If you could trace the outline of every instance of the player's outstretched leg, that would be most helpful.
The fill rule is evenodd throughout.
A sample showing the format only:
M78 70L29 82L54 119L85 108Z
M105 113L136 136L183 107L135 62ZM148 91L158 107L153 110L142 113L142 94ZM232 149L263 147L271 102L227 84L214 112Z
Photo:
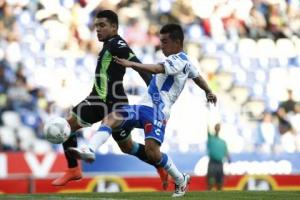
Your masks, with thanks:
M169 185L169 176L168 172L162 167L158 166L156 168L158 174L159 174L162 184L162 186L163 190L167 190Z
M94 151L90 148L87 146L85 146L83 147L78 148L74 147L70 147L68 150L68 151L74 158L86 161L87 163L91 163L95 161L96 157Z
M159 163L157 164L164 168L173 179L175 183L175 191L172 196L173 197L179 197L185 195L186 192L188 188L188 186L190 182L190 176L186 174L182 173L178 170L176 166L173 162L171 158L166 154L165 153L161 153L161 159Z
M173 197L177 197L182 196L184 195L187 189L188 183L189 185L190 176L187 175L180 172L175 165L170 157L166 154L161 152L160 149L160 141L159 143L157 138L157 140L150 138L146 138L145 141L145 151L147 156L151 162L154 162L159 166L165 169L168 173L173 179L177 187L173 195Z
M163 190L167 190L167 189L169 185L169 175L167 171L162 167L156 164L157 163L150 162L145 152L145 145L137 142L133 141L130 135L130 132L127 133L126 139L124 139L120 141L118 140L122 139L118 134L120 133L116 132L113 132L113 137L117 142L119 146L123 153L124 153L135 156L136 157L142 161L151 165L155 167L158 174L161 180Z
M145 152L145 145L132 141L133 143L133 147L129 153L130 155L134 155L135 156L141 160L149 164L154 166L155 167L158 174L161 180L162 184L162 186L163 190L167 190L169 183L168 178L169 180L169 175L167 171L162 167L149 161L149 160Z
M111 128L110 127L105 125L101 125L99 129L92 137L89 142L89 144L78 148L79 147L72 147L68 149L68 153L72 155L74 158L86 161L86 162L90 163L94 162L96 157L95 155L95 151L108 140L112 132Z

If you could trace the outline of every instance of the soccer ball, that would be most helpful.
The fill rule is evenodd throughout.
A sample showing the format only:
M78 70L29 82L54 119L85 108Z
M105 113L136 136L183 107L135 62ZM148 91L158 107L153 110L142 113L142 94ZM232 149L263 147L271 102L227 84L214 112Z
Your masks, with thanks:
M44 137L50 142L55 144L59 144L64 142L69 138L71 131L71 129L69 123L63 118L59 117L55 117L46 122L45 126L44 127Z

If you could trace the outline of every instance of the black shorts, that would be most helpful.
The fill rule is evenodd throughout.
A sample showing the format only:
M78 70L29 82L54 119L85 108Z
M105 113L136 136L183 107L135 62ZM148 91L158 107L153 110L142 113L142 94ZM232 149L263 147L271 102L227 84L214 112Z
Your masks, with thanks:
M127 105L128 103L127 99L122 99L122 101L111 101L105 102L102 100L96 95L89 95L72 109L72 115L76 117L80 126L85 127L90 126L95 123L100 121L106 116L110 113L115 110L119 107L123 105ZM116 141L118 141L126 139L130 134L131 130L117 130L119 131L114 131L112 135Z
M208 165L208 170L207 175L208 181L210 178L214 178L215 182L218 184L222 184L223 182L224 176L223 169L223 165L222 161L217 161L210 159Z

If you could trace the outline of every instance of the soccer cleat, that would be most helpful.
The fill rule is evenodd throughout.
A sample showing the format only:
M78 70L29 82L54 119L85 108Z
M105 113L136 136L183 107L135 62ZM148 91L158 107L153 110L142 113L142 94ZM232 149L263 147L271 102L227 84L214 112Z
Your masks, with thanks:
M169 184L168 179L169 175L166 170L162 167L157 167L157 173L159 174L162 184L162 186L163 190L167 190Z
M80 180L82 177L82 173L80 168L78 167L73 167L75 168L70 168L65 171L63 175L53 181L52 184L54 186L62 186L66 185L69 181Z
M190 175L183 173L184 180L183 181L181 184L176 184L175 182L175 191L172 196L173 197L179 197L184 196L188 188L188 186L190 182Z
M73 157L77 159L84 160L86 162L90 163L94 162L96 157L94 151L92 150L88 147L77 148L75 147L72 147L68 148L68 153L70 153Z

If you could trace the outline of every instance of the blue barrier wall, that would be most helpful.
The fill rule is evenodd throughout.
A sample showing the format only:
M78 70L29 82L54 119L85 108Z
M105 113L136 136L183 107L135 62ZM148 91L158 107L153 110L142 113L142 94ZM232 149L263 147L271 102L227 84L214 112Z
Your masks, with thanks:
M231 156L232 162L229 164L225 164L225 172L232 174L238 174L254 173L262 174L260 173L269 174L295 174L300 173L300 154L273 154L251 153L245 153L241 154L232 154ZM83 170L86 172L121 173L147 174L151 175L156 173L153 167L132 156L124 155L107 154L105 155L97 155L95 162L91 164L83 163ZM203 173L198 171L205 170L208 160L207 156L204 154L191 153L187 154L175 153L170 155L174 162L180 170L194 174Z

